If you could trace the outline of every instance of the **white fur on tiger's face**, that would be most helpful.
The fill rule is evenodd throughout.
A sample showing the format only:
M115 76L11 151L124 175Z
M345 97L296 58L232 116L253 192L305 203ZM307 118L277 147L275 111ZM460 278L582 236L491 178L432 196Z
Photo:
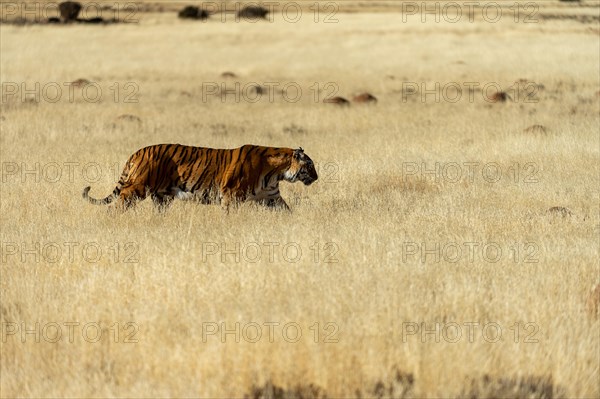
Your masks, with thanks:
M302 148L295 150L293 156L290 168L285 172L284 177L286 181L291 182L301 181L308 186L318 179L318 175L315 168L314 163L310 157L304 153Z

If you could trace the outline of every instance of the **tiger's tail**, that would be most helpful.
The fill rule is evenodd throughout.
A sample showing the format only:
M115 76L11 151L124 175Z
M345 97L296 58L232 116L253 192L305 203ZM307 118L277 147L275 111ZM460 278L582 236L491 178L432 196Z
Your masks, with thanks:
M83 198L89 202L95 205L106 205L111 203L118 198L124 185L127 180L129 172L129 162L128 162L121 175L116 187L110 195L102 199L96 199L89 196L90 186L85 187L82 194Z
M119 197L121 191L121 187L119 184L110 195L102 199L96 199L89 196L89 192L91 188L90 186L85 187L82 194L83 198L95 205L106 205L112 203L115 199Z

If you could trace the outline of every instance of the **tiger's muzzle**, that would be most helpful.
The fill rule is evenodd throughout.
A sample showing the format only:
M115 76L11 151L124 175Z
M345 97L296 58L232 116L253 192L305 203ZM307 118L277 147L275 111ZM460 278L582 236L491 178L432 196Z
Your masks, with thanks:
M302 169L298 177L306 186L310 185L317 180L318 180L318 176L314 166L310 165L312 166Z

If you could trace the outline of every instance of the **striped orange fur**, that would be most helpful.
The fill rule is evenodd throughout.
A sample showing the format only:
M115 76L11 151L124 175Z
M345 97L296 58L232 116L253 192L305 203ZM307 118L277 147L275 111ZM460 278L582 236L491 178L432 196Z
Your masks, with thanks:
M234 202L255 201L266 206L289 209L287 204L280 195L279 186L280 181L296 182L301 181L308 186L318 178L313 161L301 149L281 148L247 145L234 149L217 149L187 146L178 144L161 144L143 148L134 153L127 162L117 185L112 194L103 199L95 199L89 196L90 187L86 187L83 192L83 197L93 204L108 204L116 200L120 207L128 208L149 195L159 209L163 210L176 198L185 200L194 199L204 203L220 203L225 210Z

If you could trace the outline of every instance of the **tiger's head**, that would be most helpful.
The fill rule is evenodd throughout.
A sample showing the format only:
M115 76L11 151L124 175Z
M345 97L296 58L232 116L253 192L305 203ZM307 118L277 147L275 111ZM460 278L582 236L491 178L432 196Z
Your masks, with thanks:
M302 148L293 150L290 166L285 172L284 175L285 180L292 183L298 181L302 181L305 185L309 185L318 179L318 176L313 161L309 156L305 154Z

